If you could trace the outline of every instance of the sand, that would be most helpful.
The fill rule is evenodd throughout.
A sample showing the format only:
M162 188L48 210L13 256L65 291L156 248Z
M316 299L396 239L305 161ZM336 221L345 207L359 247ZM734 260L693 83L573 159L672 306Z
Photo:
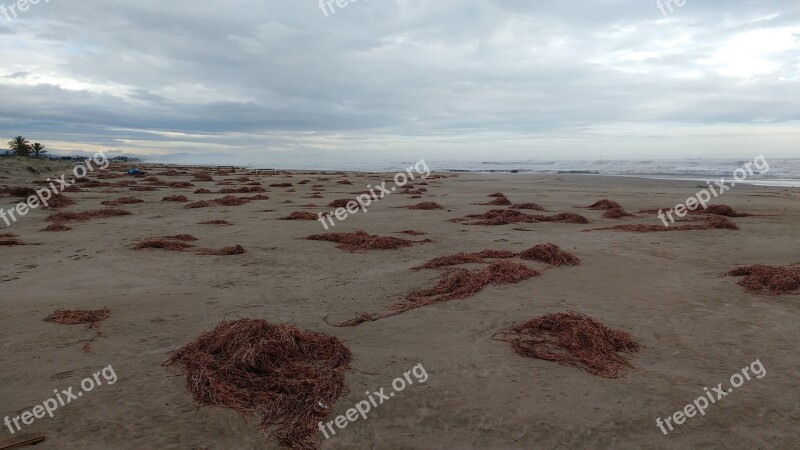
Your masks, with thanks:
M260 318L338 337L353 351L354 359L347 380L352 392L333 407L332 419L420 362L430 375L426 383L413 385L322 444L323 449L720 448L793 448L797 442L800 297L751 295L724 273L740 265L800 263L800 206L797 189L737 186L717 202L759 216L733 219L741 229L646 234L581 230L621 224L661 224L653 214L612 220L584 207L606 197L633 211L675 205L700 190L696 182L571 175L550 176L461 174L429 181L420 201L398 191L338 224L332 231L365 231L371 234L420 239L396 233L412 228L434 241L406 248L349 253L304 237L325 232L318 221L279 221L294 211L327 212L325 205L389 177L349 175L352 186L336 184L343 175L296 175L213 174L215 182L191 181L196 186L135 193L123 187L99 187L68 195L78 202L63 211L101 209L101 202L134 195L145 203L121 206L133 215L71 223L72 231L44 233L48 211L37 210L0 233L13 232L29 246L0 247L0 319L1 323L0 419L31 407L110 364L119 378L116 384L100 387L25 428L48 438L37 449L87 448L278 449L255 430L256 422L219 407L199 407L186 389L183 374L161 366L169 354L225 319ZM335 328L322 319L338 322L397 303L409 292L434 286L439 270L414 271L410 269L438 256L489 249L520 251L549 241L581 258L581 266L555 268L533 261L522 261L544 275L511 285L490 286L469 299L444 302L352 328ZM589 315L612 328L629 332L642 346L628 358L637 369L617 379L598 378L574 368L522 357L491 337L533 317L570 310ZM486 227L452 223L447 220L488 211L487 194L502 191L512 203L538 202L551 214L569 212L587 216L589 224L537 223ZM768 375L748 383L665 437L656 426L655 418L668 416L758 358ZM269 184L294 183L292 188L267 188L269 200L255 200L243 205L185 209L183 204L160 201L166 195L184 195L191 201L216 199L224 194L193 194L198 188L220 191L216 182L242 176ZM105 309L112 310L89 354L81 351L81 340L93 337L83 326L59 326L41 321L57 309ZM148 237L194 234L197 248L245 247L244 255L201 256L192 251L132 250L132 245ZM41 176L8 169L0 184L23 185ZM316 184L325 185L318 208L303 207ZM416 211L402 208L423 201L440 203L446 210ZM157 176L167 183L193 180L191 169L181 176ZM231 226L198 225L217 218L229 221ZM3 195L0 204L8 208L16 199ZM10 437L7 428L0 428L0 439Z

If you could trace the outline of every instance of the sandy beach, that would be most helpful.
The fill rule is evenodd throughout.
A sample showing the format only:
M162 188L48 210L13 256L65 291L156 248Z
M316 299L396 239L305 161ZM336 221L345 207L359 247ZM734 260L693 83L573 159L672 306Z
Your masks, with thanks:
M657 215L638 211L676 206L705 186L696 182L586 175L440 174L411 182L420 193L395 192L337 223L329 232L358 231L413 240L413 245L393 250L343 251L333 243L305 239L326 232L320 220L279 220L301 210L315 215L334 210L326 205L338 199L350 199L394 174L266 173L208 171L214 181L197 181L195 168L167 175L164 168L145 168L158 182L128 176L115 167L89 176L102 185L64 194L76 203L58 211L36 209L0 232L16 234L25 245L0 247L0 320L4 326L0 339L0 418L17 415L110 365L118 378L113 385L106 383L19 431L47 437L36 449L107 448L281 449L256 429L256 421L225 408L199 405L186 388L186 378L179 368L162 366L169 354L225 320L256 318L335 336L352 351L353 359L345 380L351 392L333 405L329 421L421 363L430 377L416 383L321 443L323 449L723 448L788 449L798 446L800 305L797 294L773 296L748 292L726 273L741 265L800 263L800 189L739 185L713 201L753 216L730 218L740 228L642 233L592 229L627 224L662 225ZM471 297L434 304L352 327L333 327L362 313L383 311L411 292L433 287L443 270L410 270L436 257L488 249L520 252L541 243L553 243L581 258L581 265L567 268L516 259L542 274L515 284L488 286ZM574 367L522 356L492 337L534 317L568 311L584 314L631 335L642 348L626 356L634 368L616 378L598 377ZM588 218L588 224L549 222L485 226L453 222L449 220L504 207L483 205L498 191L514 203L536 202L547 211L539 214L575 213ZM669 416L758 359L767 373L746 383L664 436L655 419ZM43 232L52 213L110 209L101 203L131 196L143 202L115 206L132 214L67 223L71 231ZM111 316L95 329L49 323L42 320L58 309L104 309ZM72 167L53 165L36 172L4 165L0 186L26 186ZM186 251L133 250L142 239L183 234L198 238ZM222 198L264 196L237 206L218 205L187 209L187 202L161 201L178 194L192 202ZM603 198L617 202L635 217L605 219L602 211L585 208ZM247 253L227 256L198 255L196 248L217 249L238 245ZM438 202L442 210L411 210L404 207L423 202ZM221 194L219 190L261 186L264 192ZM0 202L7 210L22 199L4 193ZM227 220L231 225L200 225L200 221ZM426 233L418 236L399 234L407 229ZM136 186L153 186L153 191L131 191ZM192 183L183 187L164 187L174 182ZM0 439L14 437L4 426ZM130 187L108 184L136 180ZM94 337L88 352L81 347Z

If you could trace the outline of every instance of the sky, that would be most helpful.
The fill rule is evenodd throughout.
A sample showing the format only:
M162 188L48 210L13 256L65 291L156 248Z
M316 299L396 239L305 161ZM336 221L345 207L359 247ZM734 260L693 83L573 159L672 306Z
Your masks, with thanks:
M9 138L20 134L59 153L96 152L142 156L153 161L299 166L336 163L358 165L396 161L480 161L598 159L703 158L800 157L800 3L796 0L721 1L679 0L364 0L321 3L317 0L228 0L222 3L197 0L113 2L106 0L43 0L24 11L9 9L13 0L0 0L0 51L5 56L0 72L0 131Z

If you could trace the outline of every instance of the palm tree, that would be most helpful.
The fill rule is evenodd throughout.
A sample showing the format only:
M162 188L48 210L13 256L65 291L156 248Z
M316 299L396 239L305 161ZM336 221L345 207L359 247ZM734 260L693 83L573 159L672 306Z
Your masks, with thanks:
M42 156L43 156L47 153L46 146L40 143L34 143L31 147L31 151L33 151L35 156L35 158L39 159L41 155Z
M29 156L31 149L31 145L28 140L21 136L17 136L8 143L10 151L13 155L24 156Z

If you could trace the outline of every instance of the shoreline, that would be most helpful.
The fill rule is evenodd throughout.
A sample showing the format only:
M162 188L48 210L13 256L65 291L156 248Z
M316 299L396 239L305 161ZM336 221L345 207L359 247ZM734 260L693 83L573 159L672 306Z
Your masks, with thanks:
M432 167L433 172L444 174L468 174L536 176L588 176L634 178L651 180L704 182L725 177L727 182L732 179L730 173L724 174L682 173L678 174L664 173L651 174L647 173L604 173L597 171L570 170L566 171L544 171L525 169L496 169L478 170L456 169L443 170ZM304 168L294 169L228 165L192 165L149 163L142 163L137 166L159 169L205 170L218 170L222 168L230 168L258 173L271 172L275 174L283 173L292 174L392 174L400 170L400 166L394 170L386 168L366 169L308 169ZM770 187L800 188L800 173L796 178L760 176L754 179L747 179L736 184Z

